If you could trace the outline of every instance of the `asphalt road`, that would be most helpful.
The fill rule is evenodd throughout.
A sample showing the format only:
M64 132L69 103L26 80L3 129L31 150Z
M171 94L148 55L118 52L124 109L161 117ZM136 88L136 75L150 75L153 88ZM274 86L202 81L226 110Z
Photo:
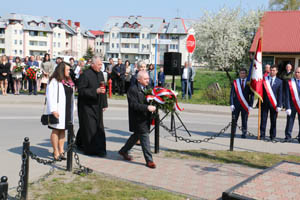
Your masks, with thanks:
M1 128L0 151L0 176L8 176L9 180L9 186L12 190L17 184L21 161L22 143L25 137L29 137L32 151L41 157L51 159L52 150L49 138L50 136L50 130L46 127L41 125L40 121L40 117L43 111L42 96L33 97L23 96L11 96L6 97L0 96L0 124ZM186 108L186 111L180 113L180 117L192 135L191 139L203 139L217 133L231 121L231 115L228 107L220 106L190 105L185 105L181 104L181 106ZM107 146L108 154L115 154L126 141L131 133L128 130L128 123L127 102L120 100L109 100L109 108L104 115L104 122L106 130ZM191 149L205 149L228 150L229 146L230 128L223 134L219 137L206 143L194 144L195 143L175 142L174 138L167 132L161 128L161 132L160 139L161 149L176 149L180 150ZM246 151L257 151L282 154L293 153L299 153L300 147L299 143L276 144L259 141L254 138L240 139L240 131L237 131L237 137L235 141L235 150ZM49 171L50 167L39 164L30 159L30 181L35 180L42 175ZM249 131L256 134L257 130L257 110L253 110L249 119ZM279 138L284 138L285 116L284 111L279 116L277 130ZM189 138L183 127L178 129L178 135ZM297 134L299 129L297 123L295 123L293 137ZM168 127L170 124L170 117L168 117L163 121ZM78 127L78 120L76 116L75 125L75 134ZM154 135L152 133L151 138L151 143L153 148ZM180 122L176 119L176 127L180 126ZM140 146L135 148L140 150ZM81 155L82 159L86 157Z

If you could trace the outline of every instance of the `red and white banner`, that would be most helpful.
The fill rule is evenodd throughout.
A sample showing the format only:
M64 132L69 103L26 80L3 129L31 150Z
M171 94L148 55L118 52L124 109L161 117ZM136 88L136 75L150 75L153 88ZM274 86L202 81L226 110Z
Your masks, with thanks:
M159 86L153 88L152 93L154 95L147 95L146 98L148 103L150 100L154 100L159 103L161 104L165 104L165 102L162 96L165 96L171 99L174 97L176 101L175 103L175 107L176 111L182 111L185 109L181 109L178 104L176 94L172 91L168 89L161 87L157 87Z
M246 112L247 111L249 114L249 107L248 103L244 97L241 86L240 79L236 79L236 81L235 79L233 83L234 85L235 91L237 95L238 99L240 103Z
M288 82L291 95L292 99L293 102L296 109L299 114L300 114L300 101L297 87L295 79L294 78L288 81Z
M268 77L264 77L263 82L264 87L265 89L270 102L271 102L272 106L274 109L275 111L277 106L277 101L273 92L272 88L268 79Z
M255 55L254 62L252 66L251 72L251 76L250 87L252 91L256 94L261 101L263 101L263 85L262 60L262 52L261 41L261 37L258 41L257 49Z

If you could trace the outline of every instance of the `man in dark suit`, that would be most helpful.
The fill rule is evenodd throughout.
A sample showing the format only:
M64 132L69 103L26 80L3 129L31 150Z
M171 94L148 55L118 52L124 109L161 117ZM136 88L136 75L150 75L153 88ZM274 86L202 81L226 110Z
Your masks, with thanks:
M282 102L282 80L276 77L278 70L276 66L272 66L270 71L270 75L266 77L264 77L263 90L263 101L261 111L261 123L260 127L261 135L261 139L265 139L265 133L268 115L268 114L270 110L270 119L271 123L270 128L270 139L272 140L277 137L276 136L276 124L278 112L281 110Z
M300 106L299 108L300 102L300 96L299 98L300 90L300 67L297 67L296 71L295 72L295 78L292 78L290 82L289 80L286 84L285 95L286 95L285 102L287 117L287 119L285 131L285 139L286 143L291 141L291 136L296 115L297 113L298 115L298 122L300 126ZM298 141L300 144L300 131L299 129L298 137ZM297 101L297 96L298 98L299 101Z
M155 168L156 166L152 159L152 155L150 149L150 142L149 138L150 128L151 114L156 110L156 106L148 105L147 103L144 91L149 83L149 74L145 71L140 71L137 76L138 83L130 87L127 94L129 109L129 128L131 132L135 132L129 138L126 143L121 149L119 153L125 160L132 161L132 156L128 155L128 151L135 145L138 139L140 139L140 141L145 160L146 160L146 166L150 168Z
M116 76L116 81L119 94L120 95L122 96L124 94L125 86L125 76L126 68L124 64L122 64L122 58L121 60L119 57L118 62L113 68L114 73Z
M238 121L239 115L241 112L242 124L242 133L241 137L246 139L247 128L248 114L250 110L251 110L253 105L254 95L250 88L246 83L247 71L245 68L241 68L239 74L239 79L236 79L233 84L231 90L230 96L230 100L231 110L235 117L236 122ZM234 134L235 132L237 130L234 130Z

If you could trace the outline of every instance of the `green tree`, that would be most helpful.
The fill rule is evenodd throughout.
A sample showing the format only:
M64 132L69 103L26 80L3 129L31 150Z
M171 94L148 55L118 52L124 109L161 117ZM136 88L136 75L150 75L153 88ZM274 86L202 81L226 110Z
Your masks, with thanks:
M247 13L242 13L240 8L231 9L223 8L218 11L219 12L213 13L206 12L199 22L195 27L197 45L193 57L200 63L206 63L211 68L225 71L230 82L233 80L229 72L233 70L237 70L241 67L250 66L249 51L252 41L252 40L259 25L260 17L262 16L262 12L254 11L250 11Z
M88 48L85 55L82 57L86 60L87 60L91 59L94 55L93 49L90 47L88 47Z
M299 10L300 6L300 0L269 0L269 6L271 10Z

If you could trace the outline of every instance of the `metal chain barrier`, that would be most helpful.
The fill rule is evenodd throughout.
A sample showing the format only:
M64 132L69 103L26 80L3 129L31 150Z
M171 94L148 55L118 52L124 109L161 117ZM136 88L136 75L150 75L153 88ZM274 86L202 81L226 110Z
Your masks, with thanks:
M222 134L224 134L227 129L231 126L231 122L227 123L229 124L223 128L219 131L220 132L207 138L197 140L189 139L179 136L176 136L175 131L170 129L165 125L164 126L163 122L160 122L160 126L165 129L168 133L174 137L176 137L179 139L177 140L183 141L187 143L198 143L207 142L216 138L217 137L218 137Z
M27 152L24 151L22 157L22 162L21 169L19 173L20 178L18 182L18 185L16 191L17 189L17 193L15 197L17 199L21 199L21 193L24 187L24 183L25 169L25 160L26 160L28 156Z
M87 175L88 174L93 172L93 170L82 165L80 163L79 157L76 151L74 151L74 156L75 162L79 168L80 169L75 172L78 174L79 174L83 173ZM74 149L76 149L76 145L74 143Z
M264 142L279 143L283 143L296 142L298 143L300 138L298 136L294 138L292 138L289 140L275 138L275 139L268 138L264 138L263 140ZM257 138L258 136L248 131L247 130L247 135L254 138ZM242 127L238 125L237 126L242 132Z

